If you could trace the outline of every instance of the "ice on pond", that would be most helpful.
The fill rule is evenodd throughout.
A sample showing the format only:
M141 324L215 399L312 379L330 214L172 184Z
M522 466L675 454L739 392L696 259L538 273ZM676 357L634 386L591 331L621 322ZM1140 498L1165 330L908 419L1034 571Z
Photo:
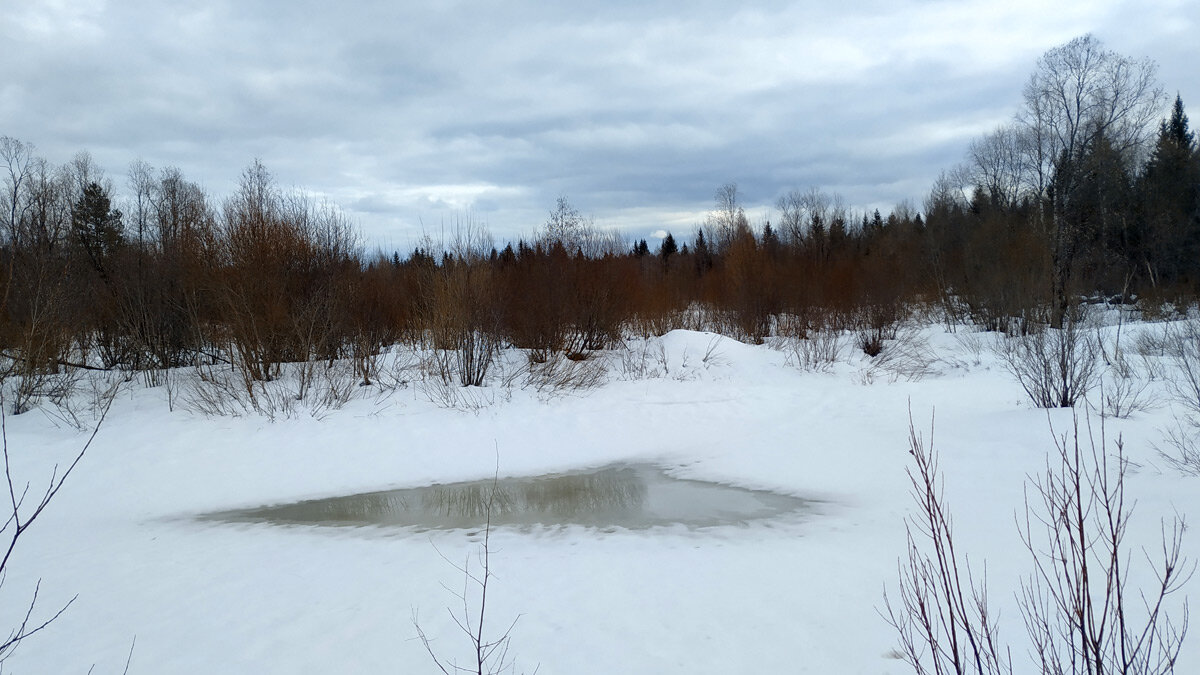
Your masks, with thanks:
M672 477L659 467L646 464L619 464L584 472L528 477L502 478L358 494L211 514L205 517L229 522L263 522L282 525L373 526L408 527L418 529L478 529L490 521L493 527L578 525L605 528L641 529L679 524L697 528L739 524L801 511L812 505L810 501L773 492Z

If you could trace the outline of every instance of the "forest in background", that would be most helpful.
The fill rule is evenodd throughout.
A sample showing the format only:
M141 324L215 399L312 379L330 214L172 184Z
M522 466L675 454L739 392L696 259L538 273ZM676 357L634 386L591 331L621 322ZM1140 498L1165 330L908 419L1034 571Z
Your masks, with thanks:
M535 238L500 244L468 216L455 224L447 241L428 241L410 252L366 254L350 221L336 207L279 188L258 160L243 171L237 192L218 202L176 170L134 163L123 194L85 152L59 167L37 156L32 145L7 137L0 139L0 355L14 413L55 394L58 373L79 368L139 373L154 385L172 368L229 366L248 390L279 377L286 363L349 363L362 384L376 378L380 354L398 343L449 354L440 375L463 386L484 384L497 349L525 349L531 366L564 359L579 362L631 335L659 335L676 328L710 330L755 343L774 335L804 340L823 331L849 332L860 349L874 357L913 315L1015 335L1071 327L1081 305L1098 301L1133 303L1146 314L1187 310L1200 292L1200 154L1181 99L1164 95L1153 62L1118 55L1087 35L1044 54L1025 86L1021 111L1010 123L973 142L962 165L944 171L919 208L903 203L887 214L856 212L817 188L782 194L770 222L750 223L733 182L718 188L708 219L693 232L668 235L657 248L602 230L561 197Z

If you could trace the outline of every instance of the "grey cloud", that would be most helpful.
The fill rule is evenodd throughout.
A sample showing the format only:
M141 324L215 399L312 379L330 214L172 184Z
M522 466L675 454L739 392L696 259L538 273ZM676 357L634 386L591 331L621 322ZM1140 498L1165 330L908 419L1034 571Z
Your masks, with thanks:
M1010 116L1019 103L1021 86L1041 52L1089 29L1120 51L1159 59L1165 86L1200 106L1194 19L1172 2L1065 2L1052 7L1030 0L1009 3L879 2L852 5L821 2L688 3L620 2L602 4L435 2L84 2L59 12L55 3L32 0L0 26L0 64L7 79L0 87L0 132L34 142L52 161L86 148L115 176L134 158L176 166L218 195L230 191L244 165L259 156L286 186L299 185L337 200L360 222L368 238L398 240L468 209L482 217L501 239L537 227L558 195L564 194L598 221L653 230L701 217L721 183L738 181L749 206L767 206L786 189L819 185L863 207L920 198L939 171L959 161L972 135Z

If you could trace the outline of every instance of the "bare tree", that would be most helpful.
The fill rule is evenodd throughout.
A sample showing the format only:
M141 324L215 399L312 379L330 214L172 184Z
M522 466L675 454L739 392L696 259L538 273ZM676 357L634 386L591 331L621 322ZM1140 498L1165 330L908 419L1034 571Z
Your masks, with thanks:
M563 244L564 248L573 253L572 244L578 241L583 230L587 224L585 219L576 208L572 206L565 195L560 195L556 201L555 207L550 213L544 227L546 236L551 241L556 241Z
M714 207L707 216L706 224L710 230L711 238L717 249L722 250L726 249L741 233L750 231L749 222L739 201L738 188L736 183L731 182L723 185L717 190L714 196Z
M0 586L2 586L10 563L20 541L57 495L66 481L80 463L97 434L115 395L115 388L106 394L96 424L84 445L62 472L56 464L44 489L35 490L28 480L22 485L14 475L7 438L3 400L0 395L0 441L3 447L4 475L9 513L0 531L6 540L0 543L3 556L0 560ZM38 609L39 580L18 625L9 630L8 637L0 637L0 671L5 660L28 639L45 629L65 612L74 601L75 597L44 618L33 618Z
M4 162L3 190L0 194L0 209L5 220L2 224L8 243L15 247L23 244L20 237L21 225L26 219L30 206L30 184L33 179L33 146L4 135L0 140L0 161Z
M128 212L128 217L134 229L140 251L149 232L153 208L154 196L157 186L153 168L150 164L140 159L131 162L128 171L128 183L133 192L133 199Z
M993 202L1005 208L1015 206L1023 195L1031 191L1038 192L1038 187L1029 165L1033 151L1029 127L1014 123L1001 126L991 133L971 143L968 153L968 162L965 169L972 183L980 187Z
M930 192L922 202L922 208L927 217L937 212L945 212L955 208L965 208L969 200L969 190L972 180L969 170L964 166L960 165L949 170L941 172L935 180Z
M1164 94L1155 81L1157 67L1151 60L1135 60L1104 48L1100 41L1088 34L1045 53L1024 89L1025 107L1018 119L1024 130L1023 146L1037 197L1050 199L1049 222L1045 223L1050 239L1052 270L1053 325L1059 328L1068 303L1069 278L1084 224L1072 221L1069 214L1084 173L1080 169L1084 157L1101 143L1132 166L1140 160L1152 129L1151 123L1163 108Z
M7 241L14 249L32 248L43 251L52 249L67 236L70 223L70 208L76 193L71 188L72 181L67 169L56 169L44 159L35 155L33 145L8 137L0 137L0 159L3 176L0 195L0 214Z
M801 190L793 189L776 199L776 208L779 212L778 229L787 245L798 245L804 238L806 220L805 211Z
M1086 146L1096 138L1102 136L1108 139L1118 153L1141 152L1166 99L1156 81L1157 65L1148 59L1133 59L1107 49L1090 33L1044 53L1023 92L1025 107L1018 120L1030 135L1025 151L1032 153L1031 166L1037 176L1036 185L1043 193L1065 160L1078 157Z
M581 254L586 257L595 258L608 254L619 254L625 247L625 243L616 232L603 230L597 227L592 217L582 215L568 200L566 196L559 196L553 209L544 225L543 241L547 244L547 249L560 244L569 255Z
M203 234L212 229L215 217L204 192L199 186L186 180L179 168L169 167L160 171L157 184L151 194L153 211L152 236L163 249L171 249L180 242L181 238L187 238L192 234Z
M491 566L491 546L490 541L492 509L496 502L498 482L498 466L485 505L485 523L482 542L477 553L478 561L477 569L472 568L469 555L462 565L451 562L443 555L441 556L463 575L464 589L455 593L462 606L458 612L448 608L451 619L470 642L473 653L473 662L466 666L438 655L430 639L421 627L416 610L414 610L412 620L419 639L439 671L446 675L458 673L481 675L496 675L515 670L515 663L508 653L513 629L520 617L515 618L498 637L489 637L485 631L488 617L488 600L489 582L495 576Z
M812 231L814 227L823 228L828 226L835 218L846 218L846 208L840 195L831 196L814 185L806 190L792 189L777 200L776 207L780 212L779 229L785 242L793 246L800 244Z

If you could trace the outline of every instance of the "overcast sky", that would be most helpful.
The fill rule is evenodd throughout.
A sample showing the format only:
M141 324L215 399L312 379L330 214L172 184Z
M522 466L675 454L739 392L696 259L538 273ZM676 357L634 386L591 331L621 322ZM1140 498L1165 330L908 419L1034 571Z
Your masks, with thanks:
M886 209L905 198L918 204L940 171L961 160L970 140L1012 117L1020 102L1020 90L1042 53L1088 31L1122 54L1156 60L1164 89L1182 95L1195 124L1200 116L1200 4L1192 0L1076 0L796 2L661 2L647 0L589 3L428 1L12 0L0 15L0 133L35 144L39 154L58 164L87 149L123 191L129 162L140 158L158 167L175 165L219 199L232 191L243 168L260 157L283 187L298 187L336 202L353 218L371 246L404 248L468 215L502 240L535 232L560 194L602 226L640 237L663 229L685 234L702 221L718 186L733 181L757 221L783 191L814 186L841 194L852 207Z

